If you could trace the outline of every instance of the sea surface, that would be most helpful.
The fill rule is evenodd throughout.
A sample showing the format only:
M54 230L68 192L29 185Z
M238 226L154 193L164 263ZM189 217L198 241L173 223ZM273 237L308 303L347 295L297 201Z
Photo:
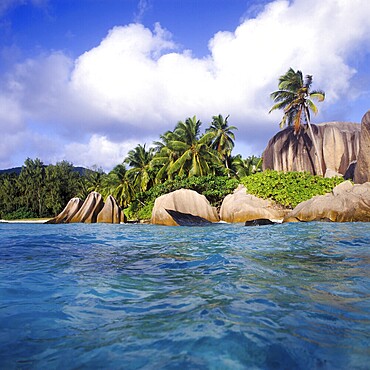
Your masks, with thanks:
M68 224L64 225L20 224L0 224L0 369L370 369L370 223L293 223L289 224L251 227L241 225L219 224L206 227L167 227L151 225Z

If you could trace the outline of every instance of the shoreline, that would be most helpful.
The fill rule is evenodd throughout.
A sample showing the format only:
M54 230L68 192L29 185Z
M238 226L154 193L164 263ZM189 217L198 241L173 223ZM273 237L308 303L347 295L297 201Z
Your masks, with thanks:
M0 219L0 224L3 223L27 223L42 224L48 221L49 219L31 220L6 220Z

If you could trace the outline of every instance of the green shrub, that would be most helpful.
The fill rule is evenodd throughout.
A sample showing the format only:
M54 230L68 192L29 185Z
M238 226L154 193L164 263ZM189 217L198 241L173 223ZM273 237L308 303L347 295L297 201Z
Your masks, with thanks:
M242 184L247 188L248 193L264 199L271 199L284 206L293 208L301 202L309 199L316 195L322 195L330 192L337 185L343 181L343 177L325 178L318 176L314 176L306 172L282 172L267 170L266 171L248 176L241 179Z
M35 218L38 216L33 212L24 207L20 207L22 208L19 208L15 211L5 214L4 214L3 218L6 220L11 220L24 219Z

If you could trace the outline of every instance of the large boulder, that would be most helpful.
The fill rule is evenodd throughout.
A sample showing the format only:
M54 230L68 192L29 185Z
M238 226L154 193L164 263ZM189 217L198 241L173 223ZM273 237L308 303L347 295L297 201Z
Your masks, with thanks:
M115 199L112 195L109 195L106 200L104 206L97 216L97 222L100 223L112 223L119 224L120 222L124 222L124 215L120 207Z
M46 223L50 224L69 223L70 221L79 210L81 207L83 203L81 199L77 198L72 198L67 204L66 206L60 214L53 218L47 221Z
M285 218L283 222L310 221L324 221L347 222L359 221L370 222L370 182L354 185L349 181L345 181L335 187L331 193L324 195L314 197L297 205Z
M232 194L230 194L225 197L221 206L220 215L221 220L231 223L245 223L246 221L250 221L258 219L268 219L272 221L282 221L288 211L279 205L278 205L272 201L262 199L250 194L248 194L245 187L241 185Z
M312 174L325 174L326 170L329 169L344 175L351 162L355 161L357 158L359 147L361 125L356 123L344 122L330 122L311 126L313 130L319 150L319 154L322 160L322 168L320 172L319 162L309 130L303 129L296 135L293 128L289 127L276 134L269 142L263 154L263 169L270 169L280 171L306 171Z
M171 226L176 226L178 225L166 210L171 210L195 216L198 216L211 222L218 222L219 219L216 208L211 206L205 196L201 195L195 191L187 189L181 189L161 196L156 199L155 202L152 213L151 223L155 224Z
M91 192L88 196L79 210L75 215L71 218L70 223L80 223L78 222L87 223L97 223L97 217L99 213L104 207L104 203L101 194L97 192Z
M362 119L361 128L360 139L359 152L354 174L354 182L359 183L370 182L370 111L368 111Z

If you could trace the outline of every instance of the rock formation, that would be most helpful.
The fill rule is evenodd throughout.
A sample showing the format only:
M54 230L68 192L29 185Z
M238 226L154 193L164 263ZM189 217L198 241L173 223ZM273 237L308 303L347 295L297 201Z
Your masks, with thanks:
M65 223L69 223L70 221L78 211L81 207L83 203L81 199L77 198L72 198L67 204L66 206L61 213L57 216L46 222L46 223L53 224Z
M316 196L309 200L303 202L299 204L285 217L284 222L309 221L324 221L347 222L359 221L370 222L370 182L354 185L349 181L345 181L335 187L331 193L320 196Z
M104 207L104 203L101 195L97 192L91 192L88 196L79 210L70 221L70 223L76 223L80 222L87 223L96 223L98 214L102 209Z
M359 183L370 182L370 111L368 111L362 119L361 128L360 139L359 152L354 174L354 182Z
M61 213L52 219L46 222L48 224L71 223L118 223L127 221L124 214L114 198L112 196L108 196L105 204L100 193L95 192L91 192L83 203L80 198L72 198Z
M274 221L282 221L288 211L275 203L273 201L261 199L253 195L247 193L246 188L240 184L239 186L233 193L226 196L221 206L220 215L221 220L231 223L245 223L246 221L250 221L258 219L268 219Z
M323 167L320 172L319 163L311 137L308 130L302 129L299 134L295 135L293 127L289 127L276 134L269 142L263 154L263 169L271 169L279 171L305 171L315 174L325 174L326 170L329 169L344 175L351 162L357 159L360 137L360 125L356 123L342 122L332 122L315 125L311 125L319 148Z
M194 216L198 216L211 222L218 222L219 219L216 208L211 206L205 196L199 194L195 191L187 189L181 189L161 196L156 199L152 213L151 223L154 224L174 226L178 225L166 210L172 210L189 214Z
M112 195L109 195L106 200L104 206L97 216L97 222L100 223L112 223L119 224L120 222L124 222L124 215L120 207L117 203L115 199Z

